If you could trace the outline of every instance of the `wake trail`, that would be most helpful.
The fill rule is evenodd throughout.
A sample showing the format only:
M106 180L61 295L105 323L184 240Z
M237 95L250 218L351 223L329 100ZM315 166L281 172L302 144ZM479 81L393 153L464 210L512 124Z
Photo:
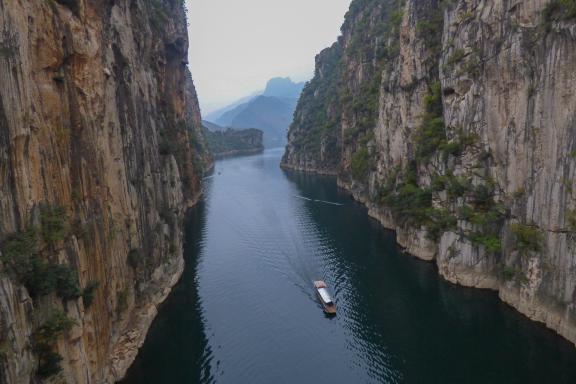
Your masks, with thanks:
M303 196L295 195L293 196L295 197L304 200L308 201L321 203L330 205L339 206L344 206L344 204L322 200L308 198Z
M311 287L313 281L321 277L318 273L319 269L317 263L318 234L306 213L305 209L298 209L294 219L287 222L281 219L283 215L273 203L272 210L267 211L261 216L266 220L258 220L256 215L245 219L241 222L231 217L225 219L244 245L248 249L262 261L284 276L295 286L309 297L313 298Z
M339 206L343 206L344 204L333 202L326 201L320 200L316 200L314 201L319 202L331 205Z

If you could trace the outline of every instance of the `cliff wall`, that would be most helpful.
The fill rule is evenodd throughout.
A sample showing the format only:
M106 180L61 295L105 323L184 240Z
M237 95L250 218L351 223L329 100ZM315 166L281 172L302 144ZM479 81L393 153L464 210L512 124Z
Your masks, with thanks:
M201 119L194 89L186 69L188 43L184 4L178 0L29 0L0 0L0 251L2 264L0 278L0 382L21 383L44 381L80 383L109 383L121 378L135 356L160 303L183 271L182 224L185 210L200 197L203 167L211 166L201 134Z
M491 1L487 0L435 1L354 0L337 44L318 55L316 75L303 92L290 132L283 167L338 175L339 184L353 193L383 225L396 230L399 243L416 256L437 262L441 276L457 284L497 290L501 298L534 320L538 320L576 344L576 198L573 193L576 167L576 3L570 0ZM375 92L361 85L377 84Z

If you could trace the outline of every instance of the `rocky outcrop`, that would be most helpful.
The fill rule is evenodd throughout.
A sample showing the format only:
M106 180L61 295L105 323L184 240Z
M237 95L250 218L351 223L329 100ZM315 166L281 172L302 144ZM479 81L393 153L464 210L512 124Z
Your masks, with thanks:
M43 380L77 383L109 383L121 378L135 356L159 305L182 273L182 225L185 209L199 199L203 167L211 166L201 134L201 121L194 88L186 71L188 40L183 2L175 0L99 1L71 0L36 0L23 2L0 0L0 247L2 266L0 280L0 382L27 383Z
M457 284L498 290L501 298L534 320L540 321L576 344L576 200L573 194L576 165L576 77L576 6L568 1L502 1L468 0L452 1L412 0L404 1L353 1L338 43L317 57L316 77L304 89L289 135L290 141L283 162L284 167L338 174L339 184L368 206L370 214L397 231L398 242L412 254L437 263L442 276ZM368 80L377 85L376 103L372 94L360 85ZM372 115L361 108L373 109Z
M207 140L210 150L216 158L220 158L253 154L259 153L264 150L263 138L264 134L263 131L256 129L249 129L237 130L229 128L225 130L220 130L212 132L206 128L204 134Z

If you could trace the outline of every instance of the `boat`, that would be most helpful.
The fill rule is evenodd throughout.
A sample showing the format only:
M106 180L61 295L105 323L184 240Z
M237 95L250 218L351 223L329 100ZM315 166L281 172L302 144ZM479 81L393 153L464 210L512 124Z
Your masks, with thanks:
M325 282L321 280L317 281L314 281L314 286L316 290L319 299L323 307L324 312L329 315L336 315L336 307L332 298L328 291L327 286Z

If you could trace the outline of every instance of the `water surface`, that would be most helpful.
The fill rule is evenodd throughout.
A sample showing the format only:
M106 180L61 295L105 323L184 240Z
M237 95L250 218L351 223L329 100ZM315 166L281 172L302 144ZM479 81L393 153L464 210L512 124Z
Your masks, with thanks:
M272 150L260 155L224 160L217 163L214 176L208 180L205 201L191 212L187 227L185 254L187 265L183 278L160 309L138 358L128 373L125 383L216 383L220 384L327 383L576 383L576 349L547 329L528 320L500 301L494 293L454 286L441 280L433 264L422 262L400 252L393 235L367 216L366 211L337 188L333 178L282 172L278 166L282 151ZM312 280L323 278L333 291L338 311L337 318L326 318L314 296Z

